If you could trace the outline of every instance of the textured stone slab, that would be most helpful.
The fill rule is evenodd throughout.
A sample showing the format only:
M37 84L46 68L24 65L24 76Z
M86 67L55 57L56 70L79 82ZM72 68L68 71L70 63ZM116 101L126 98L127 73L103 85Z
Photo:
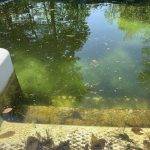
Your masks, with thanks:
M144 128L140 130L142 130L142 134L135 134L132 130L132 128L122 128L106 127L84 126L74 126L56 125L52 125L44 124L46 125L38 124L31 124L13 123L3 122L1 127L0 136L0 147L4 150L14 150L12 149L19 150L36 150L38 149L33 149L33 144L35 144L34 147L36 147L38 143L42 146L41 150L44 147L48 149L59 150L100 150L100 147L104 146L103 150L108 150L112 149L115 150L136 149L140 149L149 150L144 143L149 142L150 128ZM122 135L125 135L124 138L122 138ZM28 143L28 147L27 149L27 145Z

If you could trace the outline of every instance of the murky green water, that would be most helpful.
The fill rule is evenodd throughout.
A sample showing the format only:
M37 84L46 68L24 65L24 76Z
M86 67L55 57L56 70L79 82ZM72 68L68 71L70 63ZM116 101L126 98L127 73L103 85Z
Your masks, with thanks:
M95 108L150 108L150 4L137 2L133 3L121 2L123 3L94 3L70 2L62 1L64 2L37 0L24 0L22 1L11 2L4 5L0 5L0 47L6 48L10 51L18 78L24 94L24 104L46 105L74 107Z

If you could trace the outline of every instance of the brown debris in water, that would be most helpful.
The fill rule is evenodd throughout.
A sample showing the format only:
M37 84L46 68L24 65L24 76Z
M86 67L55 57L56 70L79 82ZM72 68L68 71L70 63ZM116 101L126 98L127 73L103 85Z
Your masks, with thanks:
M61 143L57 146L55 145L53 139L51 138L45 138L39 139L35 137L29 136L31 137L28 137L25 148L25 150L70 150L70 145L69 141L59 142Z
M92 135L91 140L91 149L94 150L103 150L105 146L105 144L108 142L106 140L102 138L103 139L98 139L96 136Z
M130 130L136 134L140 135L144 134L143 131L144 130L139 127L134 127Z
M8 138L13 136L15 133L15 131L10 131L6 132L2 134L0 134L0 139L4 138Z
M144 149L145 150L150 150L150 140L145 140L143 141Z
M132 139L130 139L130 137L125 133L121 134L120 134L116 136L116 138L121 139L121 140L129 142L134 143Z

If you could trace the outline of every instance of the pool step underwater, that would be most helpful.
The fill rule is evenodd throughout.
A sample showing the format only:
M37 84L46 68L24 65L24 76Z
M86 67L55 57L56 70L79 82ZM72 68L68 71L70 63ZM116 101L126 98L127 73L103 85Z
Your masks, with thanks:
M51 123L52 124L59 124L74 125L78 125L105 126L130 127L134 126L145 127L150 127L150 110L145 110L143 109L139 110L125 109L100 109L102 110L94 109L73 108L62 107L44 106L25 106L20 110L25 110L24 115L24 122L44 123L47 124Z

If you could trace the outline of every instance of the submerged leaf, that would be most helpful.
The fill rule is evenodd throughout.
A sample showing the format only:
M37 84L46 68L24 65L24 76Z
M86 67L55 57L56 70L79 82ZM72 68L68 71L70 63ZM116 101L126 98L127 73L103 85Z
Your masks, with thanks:
M137 127L134 127L130 130L136 134L141 135L143 134L143 130L141 128Z
M129 138L129 137L125 132L124 134L120 134L117 136L115 137L125 141L132 142L133 144L133 140Z
M12 137L15 133L15 131L9 131L0 135L0 138L7 138Z

